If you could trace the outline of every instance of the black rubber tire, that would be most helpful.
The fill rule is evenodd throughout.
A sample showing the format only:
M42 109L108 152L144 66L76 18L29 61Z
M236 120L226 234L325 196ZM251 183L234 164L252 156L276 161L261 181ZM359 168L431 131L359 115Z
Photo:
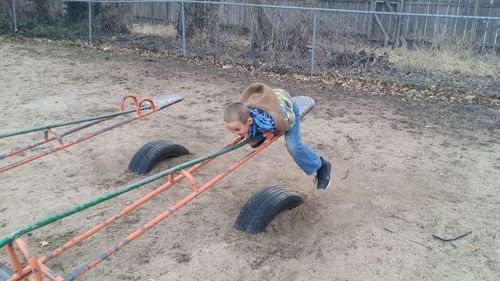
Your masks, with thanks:
M154 167L157 163L164 159L172 157L176 157L189 154L190 153L184 146L177 144L171 142L167 140L156 140L147 143L140 148L135 154L131 160L128 166L128 171L142 175L149 173Z
M256 234L261 233L276 215L281 212L288 209L289 210L294 208L302 204L304 200L299 194L277 187L265 187L252 195L241 210L234 226L237 229L252 234Z
M9 279L13 274L14 276L14 271L10 270L12 269L2 263L0 263L0 281L5 281Z

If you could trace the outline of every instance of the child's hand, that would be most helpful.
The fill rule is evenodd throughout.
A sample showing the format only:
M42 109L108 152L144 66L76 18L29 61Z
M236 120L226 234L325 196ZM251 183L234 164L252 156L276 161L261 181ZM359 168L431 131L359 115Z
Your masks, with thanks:
M273 133L271 132L266 132L264 133L263 134L265 139L270 139L274 137Z
M263 134L262 133L258 133L255 137L255 141L254 139L251 143L250 141L250 145L252 148L256 148L262 144L266 140Z

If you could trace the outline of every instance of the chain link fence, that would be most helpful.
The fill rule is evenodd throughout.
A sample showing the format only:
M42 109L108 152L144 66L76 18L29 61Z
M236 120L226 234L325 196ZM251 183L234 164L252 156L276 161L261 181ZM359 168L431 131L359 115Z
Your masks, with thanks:
M312 12L304 12L300 10L266 9L262 7L215 5L210 5L195 3L185 3L186 53L187 57L195 57L210 58L217 62L229 62L247 66L266 68L278 72L307 72L310 66L311 46L311 26ZM203 17L197 16L204 13Z
M444 0L425 2L418 0L395 1L379 0L286 1L170 1L166 0L138 1L107 1L7 0L0 3L0 32L13 31L17 25L17 33L26 36L71 40L172 54L195 58L209 59L219 63L232 63L248 66L260 67L282 73L326 73L333 70L365 67L376 60L384 60L383 56L373 53L378 47L439 49L447 45L470 48L477 52L496 53L500 48L499 32L500 26L500 2L492 0Z

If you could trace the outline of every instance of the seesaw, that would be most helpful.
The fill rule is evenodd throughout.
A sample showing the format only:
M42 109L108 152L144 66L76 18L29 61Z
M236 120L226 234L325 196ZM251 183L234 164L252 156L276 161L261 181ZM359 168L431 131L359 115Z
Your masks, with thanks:
M0 248L5 248L10 262L10 267L0 263L0 280L14 281L29 277L36 281L49 280L67 281L76 279L101 263L175 212L258 154L278 139L282 135L276 135L265 139L236 139L223 148L217 151L179 165L145 178L135 183L86 202L64 211L37 221L1 238L0 243ZM93 259L82 264L64 276L50 269L46 264L112 223L121 218L182 180L187 180L192 188L192 192L119 241ZM44 255L39 257L29 249L27 245L21 237L37 229L51 224L64 218L143 186L159 179L166 179L166 183L124 208L116 214ZM235 225L239 229L251 233L258 233L262 231L275 215L284 210L293 208L301 204L303 200L298 194L275 187L265 188L254 194L242 209ZM199 184L194 177L193 173L222 155L238 149L258 140L258 146L239 160L233 163L224 171L203 184ZM301 117L305 116L314 106L314 101L308 97L301 96L293 98L295 104L298 108ZM20 257L25 258L21 262Z

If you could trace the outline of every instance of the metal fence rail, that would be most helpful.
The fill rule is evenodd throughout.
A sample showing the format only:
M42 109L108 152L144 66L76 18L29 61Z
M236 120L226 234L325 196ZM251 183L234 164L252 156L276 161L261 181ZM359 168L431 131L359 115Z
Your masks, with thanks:
M317 73L326 71L345 62L338 54L346 51L357 52L379 46L413 47L417 46L432 47L447 44L455 44L468 46L482 52L500 50L499 32L500 28L500 0L440 0L436 1L410 0L356 0L308 1L312 6L296 6L303 1L284 0L280 1L229 1L113 0L72 0L62 1L52 0L34 1L12 0L10 5L0 4L0 13L8 11L11 19L10 27L13 31L33 36L54 37L58 39L83 40L89 43L108 44L120 47L140 48L156 52L179 54L183 56L208 58L221 62L229 62L252 66L263 66L279 72Z

